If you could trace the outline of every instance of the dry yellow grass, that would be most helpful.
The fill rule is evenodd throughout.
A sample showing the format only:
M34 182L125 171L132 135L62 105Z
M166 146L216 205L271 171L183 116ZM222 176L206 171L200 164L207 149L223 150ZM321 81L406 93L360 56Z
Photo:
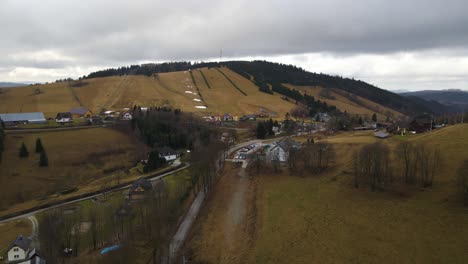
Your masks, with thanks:
M76 186L82 189L90 184L99 188L103 185L96 186L104 178L109 176L114 171L132 167L137 157L137 152L135 144L127 135L109 128L97 128L72 131L50 132L18 135L12 134L6 137L2 163L0 163L0 190L1 204L4 209L16 204L38 199L47 195ZM34 153L35 139L40 137L48 155L49 167L38 167L39 154ZM28 158L19 158L18 153L21 142L25 142L30 154Z
M402 114L394 110L381 105L359 96L355 96L362 104L358 104L350 100L336 91L335 89L327 88L330 92L330 94L336 98L332 99L325 98L320 95L321 90L325 88L314 86L301 86L286 84L284 84L286 87L293 88L306 93L313 96L318 100L325 101L327 104L335 106L342 111L347 111L348 113L362 115L370 117L376 112L380 120L385 120L387 113L391 113L396 116L402 116Z

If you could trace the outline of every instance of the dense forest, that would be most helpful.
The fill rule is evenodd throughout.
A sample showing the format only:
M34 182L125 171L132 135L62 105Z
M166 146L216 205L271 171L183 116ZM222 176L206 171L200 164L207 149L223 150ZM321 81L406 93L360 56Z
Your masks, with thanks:
M304 95L295 90L284 87L282 84L287 83L294 85L315 86L338 89L373 101L382 105L410 115L423 112L439 114L450 111L448 107L438 103L425 101L418 98L410 97L404 97L359 80L338 76L334 76L321 73L308 72L301 68L292 65L288 65L263 61L228 61L220 63L214 62L204 62L200 63L182 62L172 62L157 64L152 64L134 65L127 67L113 68L91 73L83 78L90 78L127 75L143 75L150 76L155 73L159 73L177 71L182 71L196 68L207 67L218 67L225 66L255 83L261 91L268 93L276 92L297 101L304 101ZM312 105L312 100L308 99L307 105ZM318 108L316 105L311 108Z

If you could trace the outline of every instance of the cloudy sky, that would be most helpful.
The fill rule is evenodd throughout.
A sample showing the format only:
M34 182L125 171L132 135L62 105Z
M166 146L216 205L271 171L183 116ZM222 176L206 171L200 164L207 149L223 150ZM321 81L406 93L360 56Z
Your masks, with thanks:
M311 71L320 72L358 78L388 90L403 89L415 90L456 88L468 90L468 1L464 0L314 0L292 1L260 0L256 1L240 0L171 1L143 0L2 0L0 11L0 81L51 81L60 78L81 76L99 69L145 62L157 62L177 60L218 60L221 48L225 59L263 59L297 65Z

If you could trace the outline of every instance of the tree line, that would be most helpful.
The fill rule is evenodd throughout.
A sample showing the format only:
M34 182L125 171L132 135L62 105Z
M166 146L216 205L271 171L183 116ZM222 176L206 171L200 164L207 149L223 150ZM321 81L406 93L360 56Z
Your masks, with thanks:
M410 185L416 185L424 188L431 187L438 172L439 172L443 162L439 148L430 146L422 143L414 143L406 141L399 144L394 151L395 158L392 163L390 148L386 144L379 142L367 145L354 153L353 163L354 187L358 188L364 185L369 185L372 191L388 189L394 181L396 172L398 172L398 168L402 167L403 183Z
M284 158L285 163L280 162L279 152L272 150L267 154L268 150L264 150L256 152L251 159L249 167L249 172L252 174L259 174L268 170L268 169L275 173L280 173L285 167L290 174L296 175L317 174L326 171L333 163L335 159L335 150L332 144L324 142L314 143L313 139L309 140L299 148L294 148L291 142L287 141L284 142L285 148ZM268 158L267 155L271 155Z

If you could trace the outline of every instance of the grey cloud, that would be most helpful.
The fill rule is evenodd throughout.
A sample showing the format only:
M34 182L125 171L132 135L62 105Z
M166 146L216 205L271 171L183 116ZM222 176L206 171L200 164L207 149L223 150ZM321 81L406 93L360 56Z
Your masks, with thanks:
M74 1L52 0L3 0L0 11L0 57L5 58L19 53L53 51L73 59L65 60L36 61L32 59L0 61L0 66L17 67L62 68L66 66L78 66L87 67L103 65L116 66L140 61L183 60L200 60L217 57L222 47L224 56L233 57L256 56L274 56L286 54L331 53L344 56L351 56L355 54L385 54L403 51L415 51L435 49L466 53L468 40L468 2L463 0L412 0L364 0L290 1L268 0L253 1L211 0L204 1L106 0L86 0Z

